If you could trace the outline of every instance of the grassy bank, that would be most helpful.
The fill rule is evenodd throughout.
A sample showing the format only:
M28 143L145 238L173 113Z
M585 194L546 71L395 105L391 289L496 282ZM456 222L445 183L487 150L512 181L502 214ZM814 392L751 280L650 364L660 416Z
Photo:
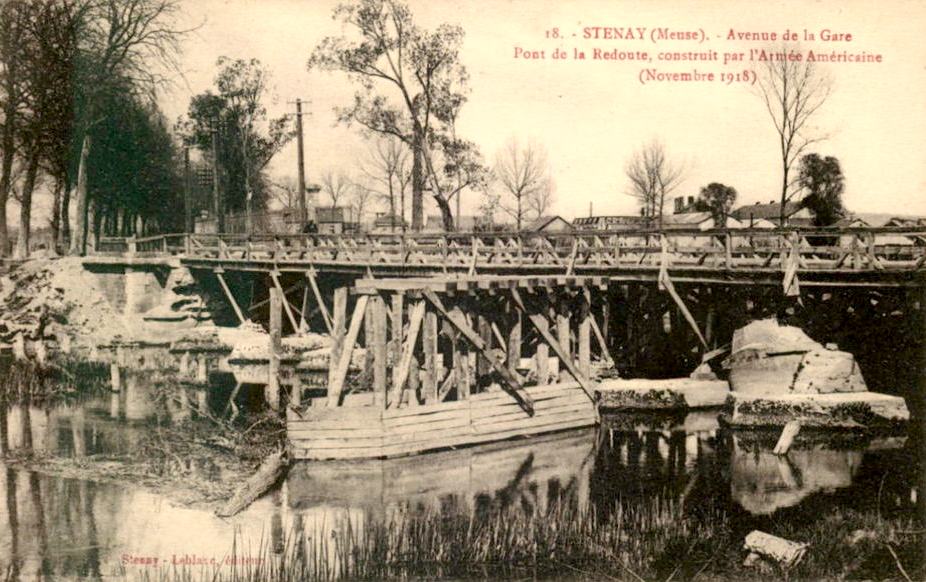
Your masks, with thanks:
M255 553L242 552L238 543L224 565L215 567L176 567L170 570L143 571L147 580L286 581L348 579L564 579L601 580L820 580L869 579L922 580L926 574L923 562L924 526L906 518L881 519L876 515L836 510L801 528L783 524L768 532L811 544L805 559L789 571L769 562L754 568L743 566L742 536L723 513L704 508L695 515L670 502L654 501L639 505L619 505L607 518L599 519L593 512L577 510L574 505L558 505L543 515L532 515L516 509L494 512L489 515L424 513L411 516L404 512L381 520L345 521L327 525L320 531L292 531L281 544L262 544ZM139 572L123 572L128 577L135 578Z

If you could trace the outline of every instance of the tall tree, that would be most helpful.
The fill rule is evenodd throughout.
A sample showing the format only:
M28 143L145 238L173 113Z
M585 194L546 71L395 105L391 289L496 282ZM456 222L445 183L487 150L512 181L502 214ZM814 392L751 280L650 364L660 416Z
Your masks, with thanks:
M470 166L477 161L472 144L456 140L453 127L466 98L467 72L458 57L464 34L460 27L444 24L429 32L417 26L407 5L399 0L354 0L337 6L333 14L350 32L350 36L327 37L318 44L309 61L308 67L347 73L358 89L350 106L335 109L341 122L358 124L372 133L396 137L406 144L412 152L412 228L419 231L423 225L423 194L427 183L442 215L445 229L452 230L453 222L450 199L459 193L463 166ZM435 149L441 150L445 158L442 171L434 157Z
M669 159L665 146L658 140L654 139L637 150L625 167L625 174L630 184L629 195L637 199L643 216L648 218L661 227L666 198L683 182L684 172L683 166Z
M178 70L179 39L190 30L178 27L179 0L85 0L87 9L83 24L78 38L77 77L74 88L77 93L78 111L78 132L81 144L78 162L76 197L76 221L70 249L72 254L82 254L86 251L88 210L91 203L87 168L92 144L92 128L115 112L104 109L105 96L116 87L150 99L159 83L165 81L161 70ZM92 219L97 213L88 213ZM90 227L91 232L98 227Z
M726 226L726 219L737 198L737 191L733 188L720 183L713 182L701 188L696 205L697 210L710 212L716 227L722 227Z
M249 217L252 209L265 208L271 195L268 181L265 174L266 167L272 159L295 135L291 121L286 115L274 118L268 116L265 101L272 96L269 83L269 73L258 59L243 60L220 57L217 62L218 71L214 81L217 92L208 91L194 96L191 100L186 119L182 119L177 126L187 144L214 155L218 155L220 168L224 178L224 208L246 210ZM213 131L217 132L218 152L213 152Z
M545 148L536 142L530 141L523 145L513 136L497 154L494 172L495 176L503 188L506 200L500 207L515 220L516 229L520 231L531 208L530 199L551 188L551 180L547 155Z
M799 183L804 195L801 204L813 213L813 225L818 226L829 226L836 223L845 216L845 211L842 201L842 196L845 186L844 177L838 159L831 156L822 157L815 153L809 153L800 159Z
M827 138L809 123L830 96L832 86L830 78L816 66L815 62L805 60L797 61L783 58L764 61L757 78L757 93L765 104L778 138L782 175L780 202L780 225L785 223L787 201L797 193L796 183L791 174L794 165L810 145ZM782 47L780 52L790 52L794 47Z
M0 4L0 103L3 117L0 129L0 257L7 255L10 246L7 215L7 207L13 182L14 163L17 155L17 138L22 125L22 118L26 97L25 81L28 64L27 22L28 18L27 2L14 0Z

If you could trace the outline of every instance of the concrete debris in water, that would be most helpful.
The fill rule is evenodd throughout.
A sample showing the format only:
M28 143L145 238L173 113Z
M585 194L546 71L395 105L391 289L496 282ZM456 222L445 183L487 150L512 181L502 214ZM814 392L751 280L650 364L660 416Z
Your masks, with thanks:
M730 370L730 382L733 392L754 395L807 394L824 394L854 392L867 392L867 387L852 354L832 349L812 340L799 328L779 325L775 319L766 319L752 322L734 332L730 356L724 362L724 367Z

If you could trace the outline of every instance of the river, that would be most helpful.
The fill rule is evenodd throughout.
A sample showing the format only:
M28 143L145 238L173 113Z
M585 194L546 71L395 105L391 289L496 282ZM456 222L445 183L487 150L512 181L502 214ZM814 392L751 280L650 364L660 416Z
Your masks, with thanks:
M600 427L410 457L362 462L299 462L292 467L279 487L230 520L214 516L214 504L190 503L140 485L69 476L14 460L28 453L54 467L56 461L99 463L145 454L145 440L155 431L203 422L198 411L222 415L235 382L228 373L209 373L209 387L188 385L149 370L124 370L119 393L101 394L41 407L16 405L5 407L0 414L5 462L0 464L0 570L27 578L40 576L97 578L190 564L225 568L234 542L237 556L281 552L291 534L324 536L332 528L401 512L445 512L515 507L531 513L565 501L606 516L622 500L667 499L686 507L724 511L737 531L758 530L780 521L805 522L833 508L913 515L923 504L918 477L924 454L916 436L809 436L783 458L771 453L777 435L752 432L734 433L720 426L717 409L678 414L604 414ZM178 459L178 468L201 477L222 478L222 468L206 458ZM247 393L260 388L247 383L236 398L242 408L257 399ZM176 398L157 398L165 385L173 387ZM169 354L147 355L150 368Z

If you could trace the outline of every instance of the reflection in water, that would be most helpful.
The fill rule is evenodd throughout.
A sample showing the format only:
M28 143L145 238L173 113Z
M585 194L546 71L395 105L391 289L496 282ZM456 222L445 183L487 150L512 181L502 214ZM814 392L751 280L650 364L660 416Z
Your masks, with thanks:
M349 520L360 536L366 520L467 512L485 515L512 508L530 515L541 514L558 503L577 508L593 507L598 515L605 518L619 502L659 498L678 501L686 512L719 505L735 518L802 510L808 503L857 506L866 500L899 499L893 506L906 507L917 502L910 494L909 472L918 470L909 457L917 448L896 451L899 442L802 442L800 437L786 458L771 454L775 439L727 431L718 426L716 410L686 414L607 414L601 427L389 460L337 462L304 462L294 465L282 486L231 520L217 519L209 508L189 508L138 488L46 476L1 465L0 493L5 501L0 514L0 570L21 578L80 576L94 579L146 567L126 563L127 557L157 560L160 566L189 558L223 559L230 551L233 538L255 550L262 539L273 554L284 552L284 538L296 535L298 552L321 551L315 541ZM59 457L127 456L139 453L152 426L187 422L205 411L220 416L238 392L217 373L207 373L208 385L194 381L205 359L173 354L174 364L160 354L139 358L125 351L118 357L139 367L120 369L112 392L86 401L42 408L25 406L0 407L0 456L30 452ZM142 369L154 365L188 370L181 382L162 369ZM912 468L883 485L884 477L905 463ZM239 402L243 408L258 391L241 392ZM189 470L216 471L205 463ZM210 361L210 371L221 366Z

